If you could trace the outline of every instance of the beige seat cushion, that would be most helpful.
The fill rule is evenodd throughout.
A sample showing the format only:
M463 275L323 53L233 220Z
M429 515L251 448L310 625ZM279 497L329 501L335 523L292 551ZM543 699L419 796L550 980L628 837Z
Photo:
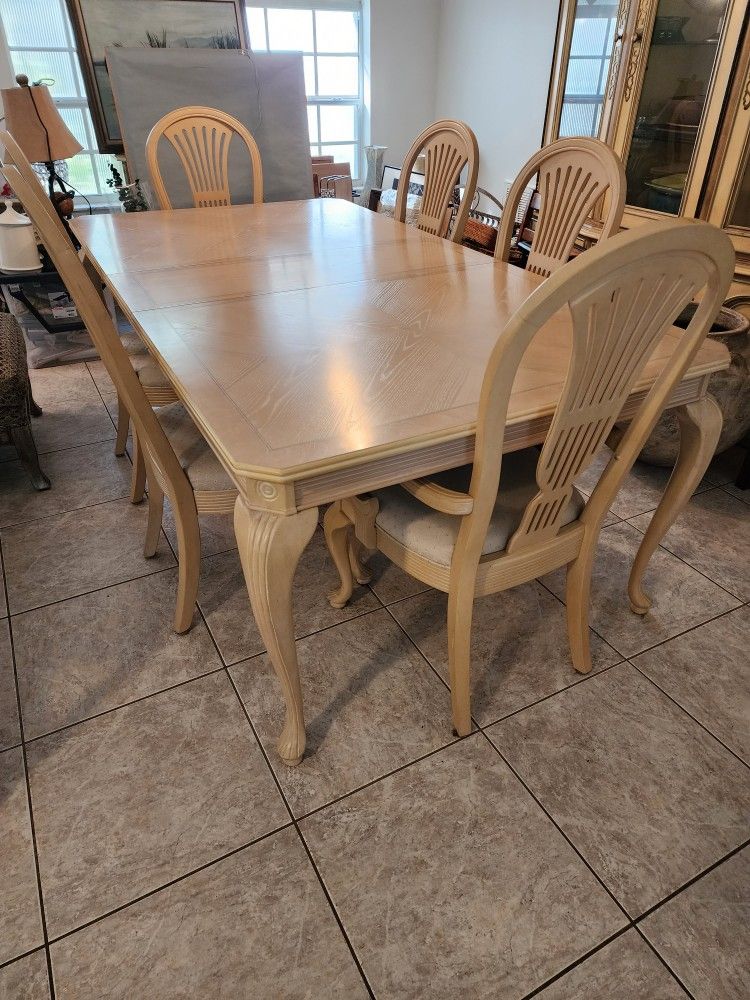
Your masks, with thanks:
M221 491L233 489L234 485L187 412L182 404L178 402L154 410L194 490L205 491Z
M140 381L143 386L149 388L154 388L171 387L170 382L155 362L150 359L148 359L135 367Z
M380 505L376 521L377 527L408 548L434 563L449 566L462 518L432 510L399 486L375 492ZM526 506L538 491L535 475L539 454L535 448L506 455L503 459L499 492L483 549L483 555L502 551L520 523ZM465 466L434 476L431 480L450 489L467 492L473 466ZM574 490L573 496L563 515L562 524L572 523L582 512L585 502L581 494Z

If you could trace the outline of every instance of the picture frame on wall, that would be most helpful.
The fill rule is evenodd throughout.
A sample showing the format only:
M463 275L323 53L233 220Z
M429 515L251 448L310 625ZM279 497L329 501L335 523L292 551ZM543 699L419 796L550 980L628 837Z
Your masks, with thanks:
M123 154L123 143L106 61L106 49L111 48L170 48L249 49L243 0L66 0L77 45L87 95L95 130L99 151L103 153Z

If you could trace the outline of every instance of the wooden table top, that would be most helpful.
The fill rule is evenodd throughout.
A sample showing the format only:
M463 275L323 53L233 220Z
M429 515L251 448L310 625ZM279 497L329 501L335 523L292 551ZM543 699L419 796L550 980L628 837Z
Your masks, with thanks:
M506 321L541 281L537 276L339 200L322 199L254 206L78 217L72 225L86 252L170 379L213 448L234 477L291 483L441 442L472 441L482 380L488 357ZM559 314L537 336L518 371L509 411L509 425L550 418L559 397L570 353L570 325L567 315ZM707 341L688 374L688 381L727 366L726 348ZM678 331L668 333L646 368L637 390L647 389L677 341Z

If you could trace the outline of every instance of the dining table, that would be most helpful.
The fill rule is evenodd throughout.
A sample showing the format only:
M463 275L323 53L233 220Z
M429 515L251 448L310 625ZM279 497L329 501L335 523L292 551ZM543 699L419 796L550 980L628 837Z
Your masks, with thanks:
M480 389L488 358L507 321L543 279L524 270L342 200L330 198L254 205L81 216L71 224L83 250L237 487L234 523L250 604L283 692L285 717L277 748L284 763L298 765L305 750L305 719L293 623L292 586L296 566L319 521L319 506L472 462ZM679 460L642 540L629 579L630 606L642 613L649 607L641 583L650 558L706 470L716 442L715 407L707 391L710 375L729 366L727 349L707 339L698 352L668 405L676 410L682 435ZM572 330L569 313L563 309L538 332L518 369L508 411L503 450L512 451L543 443L564 384L570 358ZM619 420L632 419L684 332L673 327L666 332L639 377Z

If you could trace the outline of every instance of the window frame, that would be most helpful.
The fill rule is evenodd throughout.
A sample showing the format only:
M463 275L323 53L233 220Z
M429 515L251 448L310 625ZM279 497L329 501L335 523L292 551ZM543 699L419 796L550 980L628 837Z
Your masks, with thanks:
M318 88L318 57L357 58L359 95L338 95L332 96L306 95L307 108L316 108L318 140L314 142L311 136L309 143L312 155L322 155L322 147L355 147L356 169L353 173L353 180L358 180L363 176L364 158L365 108L364 93L364 20L361 0L343 0L336 2L321 0L279 0L262 3L249 0L245 3L246 9L263 10L265 31L265 48L256 50L260 53L267 52L302 51L303 58L313 57L316 92ZM269 48L269 35L268 9L276 9L313 11L313 51L306 50ZM357 23L358 52L329 52L317 48L317 25L316 12L338 12L355 14ZM324 142L321 138L321 110L325 107L354 107L355 135L353 140L339 140Z
M112 163L114 158L100 152L97 145L89 104L86 94L76 40L74 36L66 3L62 0L52 0L58 4L61 15L66 44L58 46L50 45L13 45L5 32L5 43L13 74L24 71L15 62L14 53L57 53L67 55L70 60L76 96L59 97L55 95L54 86L50 86L50 92L54 103L58 110L80 110L82 114L85 141L82 149L75 157L86 157L90 163L96 190L75 191L75 204L78 209L88 203L93 206L110 206L118 204L116 195L106 187L105 165L97 159L104 156Z

